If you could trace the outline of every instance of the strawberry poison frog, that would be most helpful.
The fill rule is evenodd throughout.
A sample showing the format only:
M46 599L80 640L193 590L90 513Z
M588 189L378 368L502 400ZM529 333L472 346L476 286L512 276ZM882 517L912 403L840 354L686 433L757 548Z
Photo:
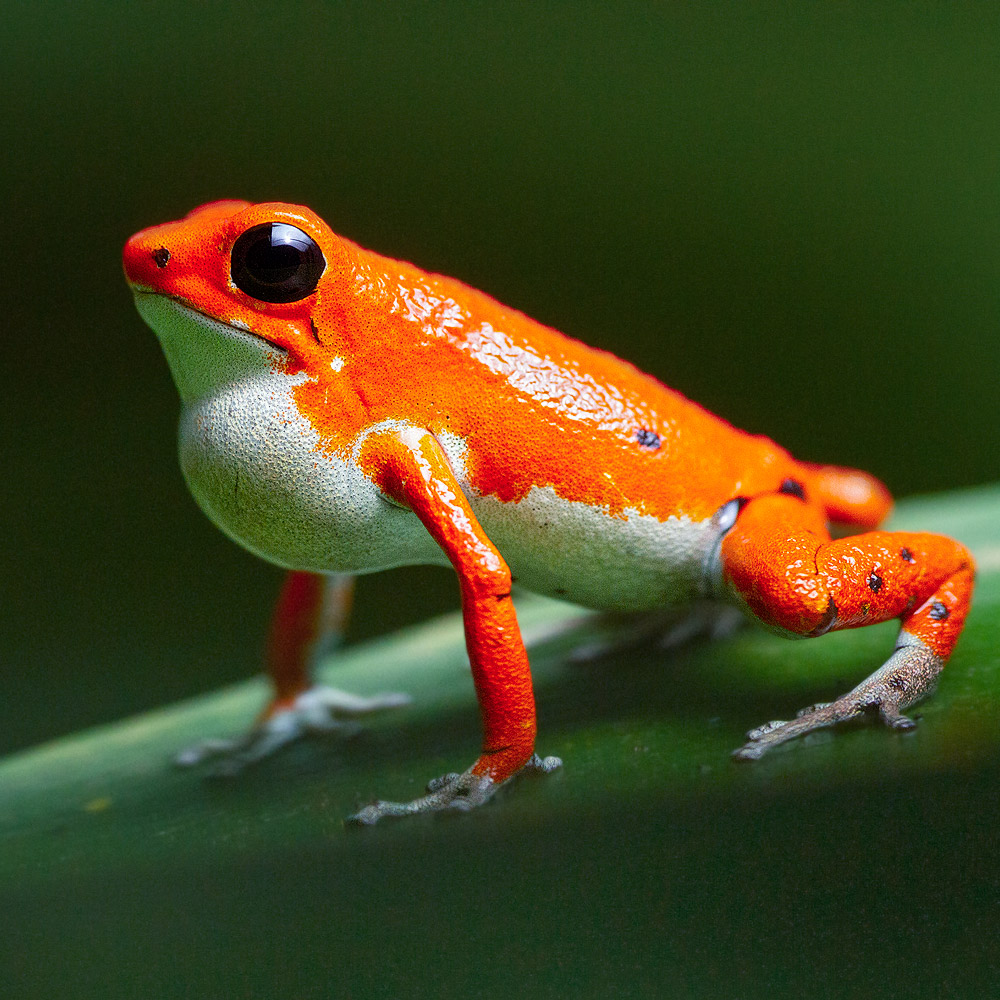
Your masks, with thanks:
M181 398L180 459L189 488L210 519L245 548L289 570L272 625L268 658L274 697L243 740L202 744L185 755L189 763L220 751L236 768L310 729L335 728L343 717L400 703L404 695L365 699L312 684L310 668L318 650L347 614L351 575L405 564L450 563L458 575L468 655L483 722L483 750L468 770L432 781L427 794L409 803L375 802L353 817L361 822L434 810L477 807L519 772L552 770L560 760L535 754L536 721L531 676L511 597L512 583L598 610L686 609L706 623L705 607L738 611L787 636L808 637L897 618L902 623L894 651L884 665L839 699L751 731L736 757L748 760L793 737L864 715L901 730L915 725L902 711L929 692L959 637L970 603L975 565L966 547L944 536L875 530L892 506L887 489L863 471L800 462L770 440L742 432L622 360L572 339L460 282L369 251L338 235L310 209L290 204L217 201L132 236L124 250L125 271L141 315L161 341Z

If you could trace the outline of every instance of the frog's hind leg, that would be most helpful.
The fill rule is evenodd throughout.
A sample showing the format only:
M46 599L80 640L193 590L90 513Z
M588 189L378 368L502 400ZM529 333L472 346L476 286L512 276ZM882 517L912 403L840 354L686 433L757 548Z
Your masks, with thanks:
M312 682L315 666L339 643L349 616L353 594L353 577L341 574L322 575L295 571L287 573L273 616L267 650L267 666L274 694L248 733L236 738L205 740L177 754L176 763L187 767L215 757L213 773L231 775L309 733L337 733L350 736L360 729L355 717L407 704L411 699L402 693L385 693L364 697Z
M885 664L851 691L831 703L804 709L794 721L769 723L748 733L749 742L734 754L741 759L756 759L773 746L819 728L869 716L899 730L915 725L902 712L930 692L956 642L968 611L973 587L974 563L968 549L952 539L932 534L875 531L831 541L822 511L792 495L769 495L747 502L721 546L722 584L732 597L767 626L801 637L819 636L830 630L858 627L897 618L902 620L895 651Z
M856 529L873 529L879 526L888 516L892 508L892 497L888 490L878 479L863 471L844 467L825 465L806 465L807 475L805 484L794 480L785 480L791 488L784 491L805 499L807 492L809 502L818 503L823 507L828 520L838 525L850 526Z
M716 601L703 600L686 607L634 613L608 613L599 617L596 624L601 634L581 644L571 651L568 658L571 663L587 665L607 657L623 654L648 646L654 646L663 651L672 651L701 638L715 640L727 637L746 624L747 619L740 610Z

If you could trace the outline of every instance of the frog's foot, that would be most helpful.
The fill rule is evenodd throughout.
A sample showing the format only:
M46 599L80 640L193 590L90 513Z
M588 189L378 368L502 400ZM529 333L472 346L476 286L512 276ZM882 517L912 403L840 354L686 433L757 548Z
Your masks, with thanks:
M879 721L893 729L906 730L914 728L917 722L902 713L904 709L929 693L945 661L919 642L901 646L883 666L850 692L831 703L817 704L800 711L795 719L788 721L772 721L747 733L748 742L732 754L738 760L749 761L758 759L772 747L816 730L847 722L866 719Z
M348 818L348 822L359 825L372 825L385 818L410 816L424 813L444 811L466 812L489 801L497 789L517 776L532 774L547 774L562 766L562 759L552 756L542 758L534 753L515 775L505 781L496 781L487 775L473 774L473 767L461 773L450 773L430 781L427 786L428 794L406 803L378 800L366 806Z
M193 766L208 760L215 760L211 773L220 776L236 776L248 766L274 753L281 748L308 735L337 734L346 737L354 735L362 729L355 717L409 704L412 698L402 693L383 693L368 697L358 696L332 687L316 686L304 691L288 704L272 707L252 730L237 739L206 739L176 754L175 763L181 766Z

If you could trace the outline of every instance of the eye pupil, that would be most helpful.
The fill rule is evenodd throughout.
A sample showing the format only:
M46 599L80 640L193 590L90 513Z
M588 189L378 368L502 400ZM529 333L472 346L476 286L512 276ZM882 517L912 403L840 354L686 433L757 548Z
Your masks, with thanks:
M314 291L326 267L326 262L321 250L312 238L297 228L286 223L267 223L252 227L241 235L234 244L231 255L231 273L234 284L246 294L259 300L274 303L293 302L306 297Z
M251 246L246 256L245 267L260 280L270 284L283 284L294 275L298 267L300 254L294 247L288 244L275 245L268 240L260 240Z

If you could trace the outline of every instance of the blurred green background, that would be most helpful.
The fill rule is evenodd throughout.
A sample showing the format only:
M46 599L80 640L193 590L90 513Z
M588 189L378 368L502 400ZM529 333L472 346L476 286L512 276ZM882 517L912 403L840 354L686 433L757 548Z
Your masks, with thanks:
M34 3L4 6L2 185L9 229L1 245L5 329L3 476L7 565L2 584L2 751L209 689L254 672L278 573L234 547L199 513L185 491L174 455L175 393L155 338L135 314L120 272L120 244L142 226L179 217L197 203L224 197L304 202L361 244L459 277L569 333L620 354L742 427L775 437L803 458L865 466L903 496L1000 478L996 423L1000 304L1000 9L993 4L804 3L596 4L153 3ZM411 569L362 580L352 638L363 638L456 604L454 583L443 570Z
M996 380L1000 365L1000 61L996 57L1000 12L993 5L803 4L600 5L554 4L185 3L74 4L40 1L4 7L2 172L9 230L3 242L5 330L3 461L8 559L2 604L5 719L0 748L11 748L241 677L254 668L278 574L232 546L197 511L185 491L174 455L175 392L153 334L138 320L120 273L119 248L130 233L220 197L307 203L346 235L368 246L465 279L552 325L621 354L740 426L775 437L801 457L864 466L902 495L997 479ZM363 582L352 637L369 635L455 603L454 585L442 571L410 570Z

